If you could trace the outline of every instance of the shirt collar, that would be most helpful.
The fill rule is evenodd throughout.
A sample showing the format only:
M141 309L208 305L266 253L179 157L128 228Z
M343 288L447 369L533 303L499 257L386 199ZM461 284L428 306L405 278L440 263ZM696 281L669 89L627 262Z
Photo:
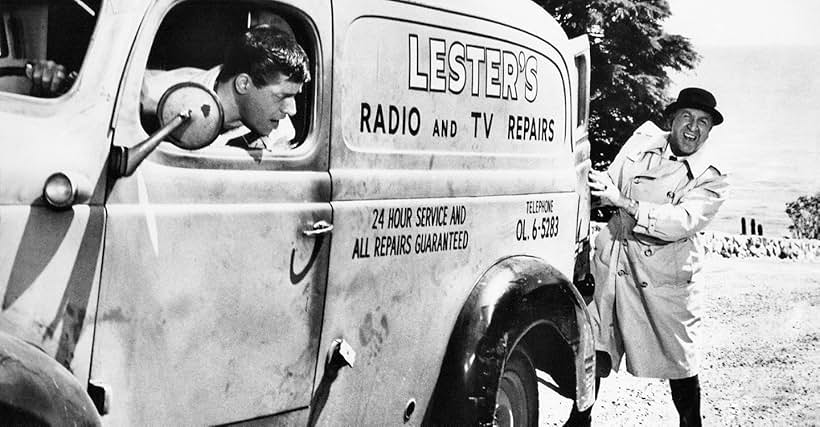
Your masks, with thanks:
M195 81L203 85L212 90L216 91L216 84L218 76L220 73L222 68L221 64L211 68L202 73Z
M709 150L710 145L706 143L694 153L688 156L677 156L679 161L682 161L686 163L693 177L698 177L704 173L709 167L714 166L710 159Z

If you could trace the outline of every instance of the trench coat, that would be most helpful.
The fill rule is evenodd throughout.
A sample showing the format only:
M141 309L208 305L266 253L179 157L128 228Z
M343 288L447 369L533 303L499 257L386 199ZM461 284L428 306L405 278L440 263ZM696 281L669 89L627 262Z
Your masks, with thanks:
M624 195L639 202L636 219L620 208L597 236L590 266L596 283L594 298L589 308L596 334L596 350L608 352L616 372L625 354L627 370L635 376L674 379L688 378L698 373L697 335L702 315L703 283L697 280L703 256L703 247L697 235L713 219L723 202L727 187L726 176L712 163L707 149L712 141L706 141L697 152L683 159L673 160L665 155L668 134L649 122L636 130L617 155L607 172Z

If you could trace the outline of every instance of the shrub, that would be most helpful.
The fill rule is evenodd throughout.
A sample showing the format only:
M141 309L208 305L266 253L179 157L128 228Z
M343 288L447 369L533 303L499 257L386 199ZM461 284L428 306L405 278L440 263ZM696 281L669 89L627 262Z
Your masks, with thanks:
M801 196L795 201L786 204L786 212L794 224L788 227L793 237L797 238L820 239L820 191L812 196Z

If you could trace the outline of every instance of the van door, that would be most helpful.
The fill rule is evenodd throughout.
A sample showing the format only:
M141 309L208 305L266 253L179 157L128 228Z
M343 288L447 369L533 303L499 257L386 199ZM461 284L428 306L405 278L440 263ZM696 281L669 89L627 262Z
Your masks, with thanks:
M305 86L293 123L297 139L283 151L251 150L215 144L200 151L183 151L165 142L130 176L116 181L109 196L97 330L92 365L92 379L110 391L111 411L104 419L114 425L219 424L284 414L289 423L306 419L316 363L326 277L331 218L326 125L316 119L329 116L323 88L328 84L322 73L327 58L318 57L320 34L329 34L329 6L319 1L296 8L257 2L185 2L158 0L144 18L123 83L114 125L114 145L129 146L149 136L139 114L141 83L147 67L176 68L184 65L208 69L221 61L220 42L238 36L254 23L288 24L310 56L314 80Z

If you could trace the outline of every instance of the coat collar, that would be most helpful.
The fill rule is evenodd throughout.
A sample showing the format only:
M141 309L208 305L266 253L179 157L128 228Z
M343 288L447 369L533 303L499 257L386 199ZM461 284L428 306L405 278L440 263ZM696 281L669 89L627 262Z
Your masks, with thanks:
M651 153L657 155L662 155L668 144L668 137L670 133L663 131L650 121L648 121L639 127L634 133L633 137L640 138L642 143L634 145L632 150L626 156L634 161L638 160L645 154ZM720 171L715 164L709 150L710 145L706 142L699 150L690 156L682 157L677 158L686 164L690 172L693 177L698 177L711 167L715 168L720 174Z

